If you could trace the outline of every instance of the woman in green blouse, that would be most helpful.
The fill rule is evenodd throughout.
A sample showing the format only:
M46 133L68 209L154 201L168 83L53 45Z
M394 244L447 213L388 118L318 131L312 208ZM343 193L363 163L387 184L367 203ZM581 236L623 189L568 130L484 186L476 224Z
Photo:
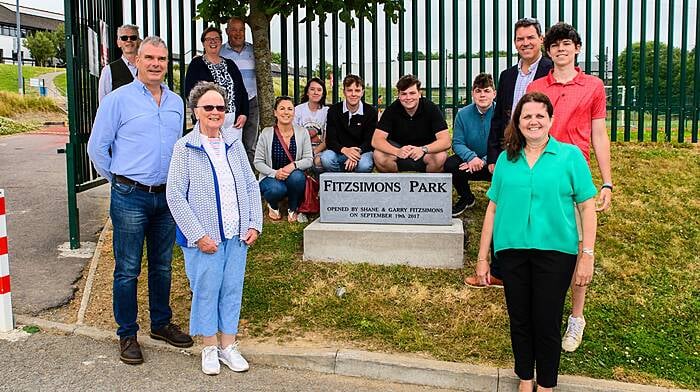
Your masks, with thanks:
M490 280L488 257L492 238L495 253L502 263L504 287L510 323L511 339L515 362L515 372L520 379L519 391L532 391L534 386L534 369L537 369L537 391L550 391L556 385L560 356L561 338L560 331L565 295L575 272L575 284L586 286L591 282L594 262L593 251L596 233L595 195L596 191L589 168L581 152L577 147L557 141L548 135L553 119L553 106L546 95L539 93L528 93L518 102L505 135L505 149L497 160L492 183L487 195L490 200L484 219L476 269L476 273L481 283L487 284ZM580 229L583 247L581 259L577 261ZM575 209L580 213L582 227L578 230Z

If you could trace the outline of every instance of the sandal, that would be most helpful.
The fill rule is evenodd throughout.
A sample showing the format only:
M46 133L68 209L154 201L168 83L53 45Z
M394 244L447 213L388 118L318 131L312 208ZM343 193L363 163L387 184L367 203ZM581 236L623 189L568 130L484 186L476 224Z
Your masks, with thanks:
M281 214L279 210L274 209L268 205L268 215L270 219L274 221L278 221L282 219Z

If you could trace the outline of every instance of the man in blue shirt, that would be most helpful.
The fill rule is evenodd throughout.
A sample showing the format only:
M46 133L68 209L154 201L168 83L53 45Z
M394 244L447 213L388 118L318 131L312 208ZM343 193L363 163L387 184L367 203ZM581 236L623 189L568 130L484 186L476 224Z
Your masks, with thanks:
M234 61L241 73L244 85L248 93L249 105L249 113L245 123L236 125L243 128L242 135L242 141L246 150L251 167L255 153L255 149L257 144L259 120L259 109L257 97L257 86L255 68L255 59L253 51L253 45L245 40L246 27L243 19L236 17L232 17L227 24L226 32L228 37L228 42L221 47L220 56Z
M476 76L472 85L472 97L473 103L461 109L456 116L454 125L452 147L455 154L449 157L445 163L444 171L452 174L453 185L459 197L452 209L453 218L458 216L475 204L475 197L471 191L469 184L470 180L491 181L491 173L488 169L487 163L487 144L491 126L491 122L494 111L494 99L496 95L493 79L490 74L483 73Z
M142 42L136 58L137 76L135 80L105 96L97 112L88 144L88 153L97 171L111 183L110 214L113 226L113 246L115 262L113 289L113 309L120 339L120 359L127 364L141 364L143 357L136 336L139 327L137 323L137 281L140 273L144 238L147 242L149 301L151 325L150 336L178 347L190 347L193 343L191 337L181 331L177 325L171 323L172 313L169 303L171 283L171 266L172 250L175 238L175 224L168 208L165 196L165 185L174 144L181 135L184 121L183 100L163 84L168 62L168 49L160 37L148 37Z

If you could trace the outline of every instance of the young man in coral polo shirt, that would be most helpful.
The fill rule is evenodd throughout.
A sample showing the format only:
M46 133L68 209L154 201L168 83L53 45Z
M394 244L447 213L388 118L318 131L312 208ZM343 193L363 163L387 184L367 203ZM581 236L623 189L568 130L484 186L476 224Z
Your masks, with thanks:
M603 82L598 78L584 73L575 65L576 57L580 51L582 42L579 34L571 25L561 22L550 28L545 36L544 43L545 49L554 63L554 67L547 76L532 82L527 88L527 92L537 91L545 93L554 105L554 120L549 134L559 141L576 145L580 148L586 158L590 163L590 148L592 144L603 183L598 200L598 211L605 211L610 208L612 195L612 181L610 161L610 143L605 125L606 109L606 99ZM583 315L586 290L586 286L577 286L572 283L572 314L569 316L567 330L562 341L562 347L565 351L574 352L581 343L585 322ZM593 269L593 258L580 259L577 268ZM593 255L593 249L584 248L580 251ZM581 260L587 260L584 265Z

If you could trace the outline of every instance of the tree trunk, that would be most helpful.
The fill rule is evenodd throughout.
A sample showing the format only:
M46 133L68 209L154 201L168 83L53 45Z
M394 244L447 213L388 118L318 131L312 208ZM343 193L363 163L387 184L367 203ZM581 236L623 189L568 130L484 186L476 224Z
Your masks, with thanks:
M256 63L255 68L257 84L257 94L260 113L260 123L261 127L266 127L274 125L273 107L274 99L274 91L273 80L271 70L271 52L269 39L270 19L264 12L263 7L262 0L250 0L250 13L247 20L252 32L253 46Z

